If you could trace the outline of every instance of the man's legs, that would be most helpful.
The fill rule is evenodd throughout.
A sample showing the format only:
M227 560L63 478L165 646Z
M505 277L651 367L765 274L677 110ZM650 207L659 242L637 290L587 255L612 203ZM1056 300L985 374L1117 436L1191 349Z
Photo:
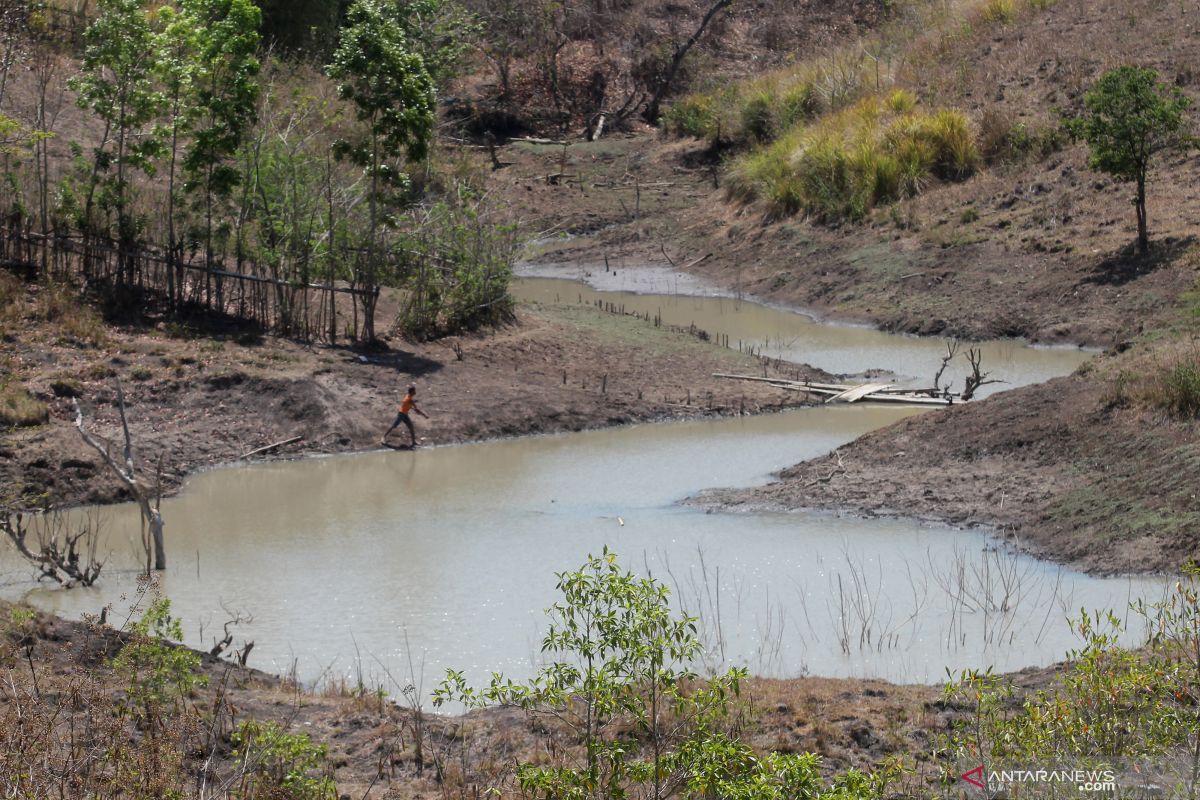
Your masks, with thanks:
M408 414L399 414L399 417L407 427L410 434L411 444L415 448L416 442L415 429L410 417Z
M412 423L404 413L398 413L391 426L383 436L380 441L385 444L387 436L390 435L393 430L403 422L407 423L410 430L412 429Z

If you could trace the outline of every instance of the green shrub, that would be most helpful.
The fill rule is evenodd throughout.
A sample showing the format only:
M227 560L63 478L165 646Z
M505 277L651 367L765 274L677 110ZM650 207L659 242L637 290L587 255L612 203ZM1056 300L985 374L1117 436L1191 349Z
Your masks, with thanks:
M697 138L713 138L718 134L719 118L714 97L710 95L696 94L684 97L668 106L662 115L665 130L678 136L691 136Z
M888 96L887 103L891 111L898 114L902 114L910 112L915 109L917 102L917 97L905 89L897 89Z
M776 131L775 110L777 104L775 96L767 90L758 90L743 104L741 112L741 122L743 133L761 144L775 138Z
M996 23L1009 24L1015 20L1017 8L1016 5L1016 0L988 0L984 6L982 12L983 19L991 23Z
M780 130L786 130L803 121L811 119L821 111L821 98L816 86L810 81L806 80L795 84L784 90L779 96L777 117Z
M1190 359L1179 363L1167 371L1162 382L1161 404L1170 411L1180 416L1190 418L1200 416L1200 361Z
M979 220L979 214L977 210L973 208L965 208L960 215L960 223L965 224L971 224Z
M126 681L125 700L120 707L122 711L134 717L144 724L153 725L162 717L164 708L187 696L194 689L207 683L207 678L199 673L200 657L196 652L185 647L172 644L170 640L180 641L183 637L180 621L170 615L170 600L164 598L153 601L140 620L133 624L130 638L113 660L112 667Z
M249 719L233 733L235 754L239 767L240 784L237 796L245 798L287 798L291 800L333 800L338 796L335 783L328 774L326 746L314 744L306 734L288 734L275 722L260 723Z
M10 381L0 386L0 428L37 426L48 422L49 414L46 404L38 400L29 393L24 386L15 381Z
M413 260L397 265L397 273L388 280L405 289L406 297L397 321L402 333L416 339L428 339L501 323L511 318L514 302L508 290L516 251L514 226L494 224L477 205L438 202L415 217L413 229L402 252L410 255Z

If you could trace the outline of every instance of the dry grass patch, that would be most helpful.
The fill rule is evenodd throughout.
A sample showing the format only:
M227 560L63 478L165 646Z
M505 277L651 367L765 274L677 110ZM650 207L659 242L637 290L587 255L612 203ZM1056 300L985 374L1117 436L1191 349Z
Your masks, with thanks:
M22 384L13 379L0 386L0 428L37 426L45 423L50 419L47 405L33 397Z

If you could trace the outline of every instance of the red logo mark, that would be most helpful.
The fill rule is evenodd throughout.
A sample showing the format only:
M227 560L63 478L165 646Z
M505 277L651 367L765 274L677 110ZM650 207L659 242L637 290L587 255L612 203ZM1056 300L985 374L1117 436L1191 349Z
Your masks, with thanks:
M981 765L961 775L961 779L980 788L986 788L985 784L982 782L984 767L985 766Z

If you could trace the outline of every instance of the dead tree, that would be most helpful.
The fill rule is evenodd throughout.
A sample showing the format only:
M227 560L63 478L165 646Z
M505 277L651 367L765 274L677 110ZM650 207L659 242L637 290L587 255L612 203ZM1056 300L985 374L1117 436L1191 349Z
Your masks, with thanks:
M977 389L984 385L1003 382L996 379L989 379L990 373L981 371L982 351L977 348L968 348L967 357L971 367L971 374L966 377L964 389L960 399L967 401L971 399Z
M99 577L103 564L96 556L99 528L89 520L74 533L68 533L68 521L58 512L38 512L28 513L0 508L0 530L24 557L42 571L37 580L48 578L67 588L77 585L92 586ZM32 530L36 541L36 550L31 548L28 539Z
M959 340L951 340L946 343L947 353L943 358L933 380L933 396L941 395L950 389L949 382L944 390L941 384L941 379L950 362L956 357L960 346Z
M693 46L699 41L710 24L723 10L732 4L732 0L717 0L708 10L691 36L677 47L656 81L644 115L645 119L651 123L657 123L660 113L661 104L670 90L686 56Z
M112 444L106 440L102 441L88 432L83 426L83 413L77 400L72 400L76 413L75 425L83 441L96 451L127 488L137 503L141 512L143 544L147 556L146 575L151 571L150 560L153 553L153 569L161 571L166 569L166 562L163 531L163 520L160 512L161 498L161 485L156 479L153 490L138 479L134 468L132 440L126 417L123 390L118 380L117 385L118 405L124 438L123 460L119 462L112 454Z
M245 623L253 622L253 616L244 614L240 611L234 611L222 604L222 608L225 612L228 618L223 624L223 638L218 641L214 639L214 645L209 651L212 656L220 656L233 644L233 633L230 628ZM239 651L234 650L235 654ZM254 646L250 643L250 647Z

